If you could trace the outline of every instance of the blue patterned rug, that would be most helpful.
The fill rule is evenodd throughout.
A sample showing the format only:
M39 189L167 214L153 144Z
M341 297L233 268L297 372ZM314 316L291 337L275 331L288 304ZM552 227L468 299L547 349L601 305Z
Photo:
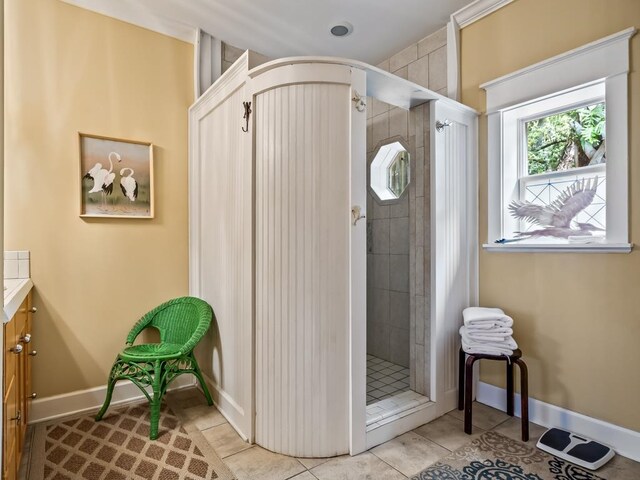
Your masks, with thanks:
M487 432L469 444L455 451L451 454L425 470L414 476L411 480L605 480L589 471L525 444L494 432Z

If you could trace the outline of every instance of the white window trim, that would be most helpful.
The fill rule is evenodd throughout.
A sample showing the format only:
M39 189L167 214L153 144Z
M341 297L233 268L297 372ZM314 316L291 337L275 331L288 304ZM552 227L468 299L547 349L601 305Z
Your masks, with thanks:
M488 123L488 238L484 248L489 251L530 252L629 252L633 246L629 243L628 216L628 97L629 39L637 32L634 27L633 27L481 85L486 90ZM503 237L504 227L504 211L508 202L505 191L513 188L513 179L505 169L503 161L506 157L503 135L504 116L513 107L589 84L605 81L605 100L607 107L606 135L607 139L607 183L611 186L607 190L607 238L606 243L581 245L553 244L494 244L495 240Z

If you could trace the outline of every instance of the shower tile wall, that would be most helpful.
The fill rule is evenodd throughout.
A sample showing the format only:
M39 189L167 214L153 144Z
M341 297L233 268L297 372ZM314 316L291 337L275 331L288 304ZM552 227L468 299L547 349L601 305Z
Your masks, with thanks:
M367 113L367 148L369 160L378 143L394 136L401 136L410 146L412 177L408 190L398 204L380 205L370 193L367 200L367 214L369 231L367 264L368 268L367 303L368 312L367 347L369 354L405 367L411 366L411 388L420 393L428 394L429 377L428 358L429 335L428 318L430 307L429 297L430 253L428 241L430 236L429 223L429 108L425 105L417 107L409 112L369 98ZM382 69L442 94L446 96L446 27L410 46L378 65Z
M410 341L409 294L409 211L407 194L395 205L380 205L369 192L367 203L370 211L368 215L370 238L368 256L368 286L367 290L368 308L368 353L377 357L401 366L408 367L410 358L408 346Z

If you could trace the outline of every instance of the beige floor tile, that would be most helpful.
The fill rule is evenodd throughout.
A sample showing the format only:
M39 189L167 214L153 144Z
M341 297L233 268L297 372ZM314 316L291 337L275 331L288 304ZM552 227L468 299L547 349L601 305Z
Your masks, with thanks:
M204 405L200 405L184 409L184 413L189 420L193 420L196 427L201 431L227 422L225 419L215 406L209 406L204 403Z
M474 401L472 409L472 424L474 427L478 427L484 430L490 430L497 426L506 420L510 418L507 414L501 411L480 403ZM447 414L460 420L464 420L464 411L460 411L456 409Z
M299 461L309 470L329 460L331 458L298 458L298 462Z
M347 455L334 458L310 470L312 474L320 480L392 480L403 479L406 477L398 472L371 453L366 452L352 457Z
M410 476L418 473L450 453L448 450L413 432L409 432L370 450L373 454L405 475Z
M284 480L301 473L306 470L304 466L294 458L274 453L257 446L254 446L250 448L225 458L224 461L231 470L237 476L238 480Z
M290 480L317 480L316 477L309 472L307 471L306 471L302 473L291 478Z
M472 441L482 434L484 430L476 427L473 431L473 435L467 435L464 431L464 425L462 421L450 415L445 415L414 430L414 432L426 438L451 451L455 450Z
M179 401L179 404L183 410L189 408L201 406L207 406L206 400L202 394L184 399Z
M171 401L180 405L181 408L188 408L194 406L202 405L206 405L206 400L204 396L200 391L195 388L187 388L174 391L166 392L166 398Z
M636 480L640 479L640 463L634 461L630 459L617 455L607 464L599 470L594 473L599 476L607 479L616 480Z
M202 431L203 435L219 456L222 458L235 454L246 449L251 448L252 445L246 442L241 438L230 424L225 423Z
M496 432L518 441L522 441L521 430L521 419L517 417L514 417L507 420L493 429ZM534 446L537 442L539 438L546 430L546 428L531 422L529 422L529 439L528 444Z

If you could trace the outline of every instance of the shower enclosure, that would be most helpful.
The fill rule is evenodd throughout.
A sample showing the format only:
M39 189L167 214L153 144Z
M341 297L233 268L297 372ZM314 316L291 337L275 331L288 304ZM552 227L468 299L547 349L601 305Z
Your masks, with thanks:
M476 113L470 109L391 74L359 62L327 57L301 57L269 61L248 51L190 108L190 292L210 302L215 312L215 326L196 352L219 409L243 437L272 451L300 457L323 457L362 451L442 415L455 407L457 340L461 309L475 303L476 225ZM414 218L428 224L415 236L413 262L420 265L430 301L414 311L411 329L421 332L413 350L413 361L422 368L413 388L420 384L424 401L375 424L367 421L367 137L367 96L419 114L430 138L425 164L429 170L429 215L415 206ZM391 191L408 187L405 174L413 169L410 140L400 138L398 144L409 146L408 153L379 161L381 179L391 171Z

